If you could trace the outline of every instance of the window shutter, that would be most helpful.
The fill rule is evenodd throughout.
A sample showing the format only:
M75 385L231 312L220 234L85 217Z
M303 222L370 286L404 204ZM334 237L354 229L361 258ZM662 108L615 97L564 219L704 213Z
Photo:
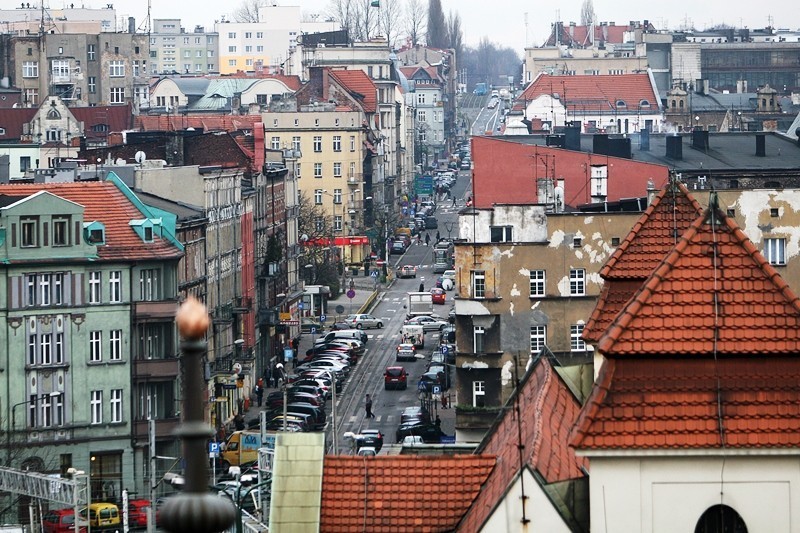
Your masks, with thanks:
M81 234L82 236L81 227L81 223L79 222L75 222L75 239L76 245L80 245L81 243Z
M16 223L12 223L11 226L11 246L16 248L17 244L17 227Z
M46 221L43 224L43 246L48 246L49 244L48 240L49 234L49 225Z

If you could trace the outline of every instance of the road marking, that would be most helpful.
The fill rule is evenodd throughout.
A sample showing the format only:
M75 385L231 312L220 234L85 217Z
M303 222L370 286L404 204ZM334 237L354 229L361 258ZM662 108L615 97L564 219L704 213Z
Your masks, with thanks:
M377 335L376 338L379 339L383 339L384 337L384 336L382 333L381 335Z
M351 415L351 416L348 423L350 424L354 424L355 423L357 418L356 415Z
M382 419L382 415L376 415L378 416L374 416L375 423L380 423L381 419Z

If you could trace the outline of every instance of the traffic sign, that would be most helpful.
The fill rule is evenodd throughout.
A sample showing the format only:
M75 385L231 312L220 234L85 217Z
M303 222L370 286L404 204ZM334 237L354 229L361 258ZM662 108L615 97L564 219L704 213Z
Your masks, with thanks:
M448 353L448 346L446 345L442 345L441 348L441 352L443 355L447 355Z
M209 445L209 456L213 458L217 457L220 451L220 447L218 442L210 442Z
M370 275L371 277L376 278L378 277L378 271L372 271Z
M323 323L325 322L327 317L323 314L324 315L320 315L320 322Z
M336 313L339 314L343 314L345 310L344 306L342 305L337 305L335 308Z
M313 334L316 334L317 330L315 326L314 328L312 325L311 329L311 333Z
M436 395L440 394L441 393L441 389L440 386L436 385L434 385L433 388L433 394Z
M349 289L346 294L346 296L350 299L354 298L356 294L354 289Z
M302 302L298 302L298 308L299 310L303 310L304 308L304 303Z

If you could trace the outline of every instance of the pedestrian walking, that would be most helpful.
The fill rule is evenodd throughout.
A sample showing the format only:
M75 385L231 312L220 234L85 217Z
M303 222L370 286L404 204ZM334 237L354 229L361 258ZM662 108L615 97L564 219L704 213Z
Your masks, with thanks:
M272 379L274 388L278 388L279 376L279 372L276 364L272 369L271 374Z
M256 394L258 407L261 407L263 402L263 398L264 392L263 385L256 384Z
M424 282L421 282L419 286L419 291L417 292L424 292Z
M369 394L366 394L365 407L365 417L368 418L374 418L374 415L372 411L372 400Z
M456 202L456 198L454 195L452 198L452 206L456 206L457 205Z
M425 236L425 244L427 247L430 243L430 237L428 233L426 233Z
M442 407L442 409L448 409L448 396L446 395L442 395L441 401Z
M436 237L436 241L437 243L441 240L440 235L440 233L437 229Z

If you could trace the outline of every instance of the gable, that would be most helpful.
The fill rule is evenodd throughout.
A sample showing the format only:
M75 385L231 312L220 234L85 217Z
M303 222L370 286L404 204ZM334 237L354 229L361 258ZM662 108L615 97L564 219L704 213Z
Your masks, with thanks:
M711 205L690 227L617 317L598 344L597 349L609 357L628 356L650 356L662 357L666 354L694 357L749 355L771 356L796 354L800 349L800 300L733 221L718 210L713 199Z

